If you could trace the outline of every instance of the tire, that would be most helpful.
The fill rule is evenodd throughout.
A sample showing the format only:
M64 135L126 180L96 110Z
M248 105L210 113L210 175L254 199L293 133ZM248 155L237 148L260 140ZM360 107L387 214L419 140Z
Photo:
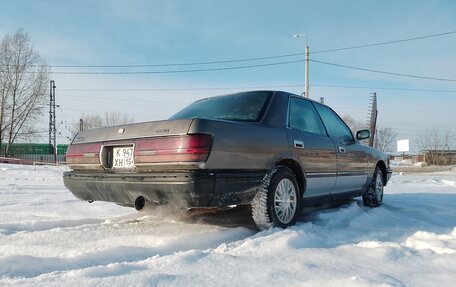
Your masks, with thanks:
M383 176L381 169L377 166L374 172L374 175L369 185L367 190L363 196L363 204L366 206L373 207L377 207L382 204L383 200L384 183Z
M270 171L264 178L262 184L259 188L258 191L251 204L252 216L255 223L259 230L264 230L273 227L279 227L284 228L296 224L296 219L300 211L300 194L297 182L294 174L289 168L282 166L277 166Z

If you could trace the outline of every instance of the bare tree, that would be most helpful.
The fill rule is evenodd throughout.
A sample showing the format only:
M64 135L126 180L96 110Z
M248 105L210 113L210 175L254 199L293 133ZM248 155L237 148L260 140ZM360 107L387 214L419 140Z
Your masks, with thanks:
M119 112L114 111L108 112L106 111L104 115L104 126L113 126L131 123L133 122L133 119L124 114L122 114Z
M438 165L443 163L445 156L445 151L449 149L454 143L455 137L454 133L450 130L444 131L439 132L438 130L429 130L420 135L417 142L419 146L426 156L426 161L431 164L436 164Z
M380 150L388 153L394 151L394 145L395 139L397 135L391 127L380 127L382 128L377 128L377 132L374 138L374 147ZM364 122L355 120L351 116L347 115L343 115L342 118L344 121L354 133L359 130L364 129L369 129L368 125Z
M132 118L118 112L113 111L111 112L106 111L103 116L98 114L96 115L81 115L80 119L82 119L83 125L83 130L119 125L131 123L134 122ZM74 128L72 130L72 134L76 134L80 128L80 123L78 120L78 123L74 124Z
M24 130L31 130L42 114L45 107L46 95L49 79L49 68L45 62L38 53L34 50L29 37L21 28L13 35L6 34L0 44L0 144L5 141L7 142L5 153L8 154L10 146Z
M344 121L354 133L359 130L367 128L365 123L356 120L350 116L348 115L343 115L342 118Z
M105 126L104 123L103 117L100 115L82 115L81 118L83 122L83 130L98 128Z
M374 147L386 153L390 153L394 151L394 146L395 140L397 135L391 127L381 127L377 129L377 131L376 135L374 139Z

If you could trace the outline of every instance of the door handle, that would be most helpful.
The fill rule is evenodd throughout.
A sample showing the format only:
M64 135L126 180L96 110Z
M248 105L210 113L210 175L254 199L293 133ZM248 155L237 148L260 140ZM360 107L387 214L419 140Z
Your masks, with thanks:
M294 147L297 148L304 148L304 144L303 141L298 140L294 140Z
M346 151L345 147L341 146L338 148L340 154L341 153L346 153Z

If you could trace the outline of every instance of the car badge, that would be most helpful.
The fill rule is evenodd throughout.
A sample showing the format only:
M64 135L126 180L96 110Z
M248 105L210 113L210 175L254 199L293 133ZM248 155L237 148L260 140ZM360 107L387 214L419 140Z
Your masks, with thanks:
M124 128L119 128L118 130L118 134L123 134L125 130Z

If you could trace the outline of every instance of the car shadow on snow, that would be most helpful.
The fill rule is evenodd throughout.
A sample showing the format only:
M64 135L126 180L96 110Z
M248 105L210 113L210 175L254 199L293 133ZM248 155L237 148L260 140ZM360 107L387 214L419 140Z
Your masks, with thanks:
M251 216L251 211L249 206L244 205L242 206L237 206L233 208L226 210L213 213L204 214L189 216L183 219L189 223L200 223L212 225L216 225L225 227L229 228L242 227L255 230L256 228L255 224Z
M241 227L256 230L257 228L252 218L250 206L246 205L242 205L226 210L213 213L195 215L184 217L181 219L188 223L199 223L222 226L229 228ZM321 211L330 210L335 210L340 207L355 202L354 200L343 200L341 201L333 202L315 206L302 208L297 218L297 223L312 221L313 217L311 217Z

